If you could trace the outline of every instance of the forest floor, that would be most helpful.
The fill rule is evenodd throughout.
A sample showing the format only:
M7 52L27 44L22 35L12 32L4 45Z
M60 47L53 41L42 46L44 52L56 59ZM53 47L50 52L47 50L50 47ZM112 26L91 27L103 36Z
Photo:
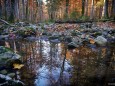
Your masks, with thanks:
M115 45L115 23L113 22L95 22L89 23L91 22L83 23L76 23L72 24L68 23L64 23L60 24L56 23L52 23L48 24L44 23L34 24L22 22L17 23L10 25L9 23L5 22L4 23L6 24L0 24L0 64L1 62L0 69L0 75L1 73L0 78L5 77L4 74L9 76L10 80L11 80L13 76L13 79L15 75L14 70L15 72L14 68L19 69L24 66L19 59L17 62L17 57L20 58L20 55L17 54L17 52L14 52L8 49L10 48L7 43L8 41L12 41L14 46L15 44L15 40L19 40L34 41L41 39L46 40L44 41L49 41L53 43L58 43L65 42L67 45L68 50L71 50L81 46L85 45L93 47L101 46L102 47L110 46L115 48L114 43ZM8 69L9 67L13 70L14 71L12 71ZM9 62L9 58L11 61ZM13 69L11 68L13 65ZM14 57L11 56L14 55ZM10 63L10 65L8 64L9 63ZM16 81L11 81L14 82ZM5 61L5 65L4 63ZM1 66L2 65L4 66Z

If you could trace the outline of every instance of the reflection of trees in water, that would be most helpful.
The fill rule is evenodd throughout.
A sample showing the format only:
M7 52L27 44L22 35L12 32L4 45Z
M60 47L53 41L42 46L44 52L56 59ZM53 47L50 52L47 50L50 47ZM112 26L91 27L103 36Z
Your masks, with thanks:
M73 68L71 82L74 86L82 86L87 85L85 86L89 85L88 86L92 85L95 86L99 85L97 86L102 86L107 82L106 78L108 78L106 77L112 73L109 74L108 71L112 71L111 70L107 68L111 67L106 64L110 64L109 65L111 64L106 61L107 59L111 60L113 56L113 49L108 47L109 48L100 48L96 49L100 51L96 52L98 51L93 51L90 49L86 47L81 47L80 49L79 47L80 53L75 55L76 57L77 55L77 59L72 59L72 62ZM74 58L76 58L75 56ZM108 73L108 75L106 74Z
M71 62L72 72L71 70L70 84L74 86L94 85L95 86L95 84L99 86L104 84L107 80L108 81L115 75L112 75L115 68L114 62L115 60L115 48L110 47L106 48L100 47L95 50L93 50L89 48L84 46L84 47L82 46L74 50L67 50L65 44L63 43L59 44L51 43L50 41L48 46L45 45L43 41L44 40L41 40L33 42L27 41L15 41L15 48L14 47L14 42L10 41L9 44L12 49L15 49L22 55L23 55L22 61L24 62L25 66L22 70L21 73L21 78L25 83L30 85L33 86L36 76L40 76L38 77L36 78L38 79L42 77L47 78L50 85L60 85L62 86L68 84L66 81L63 71L64 72L65 63L66 59ZM36 70L38 70L42 67L44 66L45 65L48 70L48 74L44 77L39 75L42 73ZM57 81L54 77L53 74L53 70L57 69L55 68L60 68L60 73ZM50 50L45 52L44 53L44 49L45 49L47 48ZM60 47L61 51L59 49ZM45 46L47 47L44 47Z

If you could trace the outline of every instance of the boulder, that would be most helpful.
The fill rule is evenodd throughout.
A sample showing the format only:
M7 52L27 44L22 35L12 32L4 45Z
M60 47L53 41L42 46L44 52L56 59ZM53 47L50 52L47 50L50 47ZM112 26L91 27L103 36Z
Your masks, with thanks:
M105 46L107 42L107 39L102 36L98 36L95 40L96 43L101 46Z

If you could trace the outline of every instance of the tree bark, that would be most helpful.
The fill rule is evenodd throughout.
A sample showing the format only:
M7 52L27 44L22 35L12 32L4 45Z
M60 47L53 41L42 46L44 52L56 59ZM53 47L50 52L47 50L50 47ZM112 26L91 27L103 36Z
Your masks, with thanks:
M25 0L22 0L22 10L23 8L22 15L22 20L25 20Z
M68 14L69 4L69 0L66 0L66 8L65 13L67 16L68 18Z
M15 7L14 5L15 9L15 13L14 11L15 16L15 20L18 21L19 19L19 0L15 0Z
M85 0L85 16L88 16L88 0Z
M103 12L102 13L102 18L108 18L108 0L104 0Z
M85 0L82 0L82 16L84 16L85 8Z
M28 0L26 2L26 20L28 20Z
M43 7L42 9L43 1L41 0L39 0L39 8L40 18L40 22L42 22L43 16Z
M92 0L91 9L90 19L92 20L94 16L94 0Z
M9 18L11 14L11 1L10 0L6 0L4 1L5 7L5 20L9 20Z
M2 5L1 2L2 4L1 0L0 1L0 19L2 16Z
M115 21L115 0L112 0L112 7L111 12L111 16Z
M113 11L113 17L115 21L115 0L114 1L114 5L113 8L114 6Z

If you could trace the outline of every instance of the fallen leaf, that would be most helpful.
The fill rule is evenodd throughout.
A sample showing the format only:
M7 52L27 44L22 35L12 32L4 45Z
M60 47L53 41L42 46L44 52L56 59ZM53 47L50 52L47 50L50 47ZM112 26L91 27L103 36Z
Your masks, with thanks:
M20 69L25 65L21 64L15 64L17 63L13 64L14 69Z
M95 43L95 40L94 39L90 39L90 43L93 44Z

